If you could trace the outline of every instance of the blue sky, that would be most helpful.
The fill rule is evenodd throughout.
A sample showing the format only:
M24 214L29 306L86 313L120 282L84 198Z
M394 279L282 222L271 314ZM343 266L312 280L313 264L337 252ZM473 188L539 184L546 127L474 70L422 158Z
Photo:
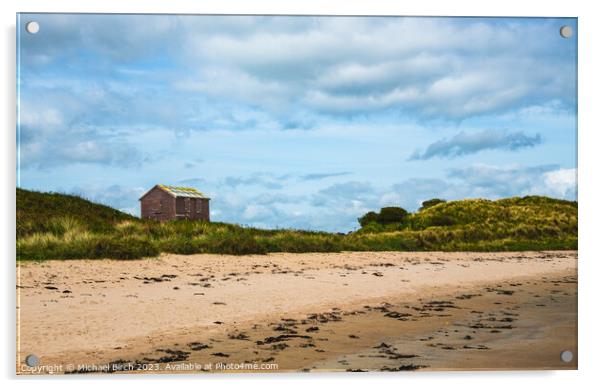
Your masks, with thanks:
M364 213L385 206L401 206L413 212L425 199L495 198L536 194L576 200L576 19L339 17L302 17L24 14L20 15L18 178L21 188L76 194L139 215L138 197L157 183L194 186L210 196L212 219L262 227L285 227L346 232L357 227L356 219ZM30 19L40 23L40 33L31 36L22 29ZM572 25L575 35L569 40L559 36L561 25Z

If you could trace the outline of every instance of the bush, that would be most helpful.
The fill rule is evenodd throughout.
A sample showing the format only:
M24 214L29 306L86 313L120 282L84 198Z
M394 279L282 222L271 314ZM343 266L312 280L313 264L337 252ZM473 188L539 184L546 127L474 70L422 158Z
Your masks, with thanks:
M403 223L407 217L408 213L405 209L398 207L386 207L381 209L379 213L377 213L372 211L365 214L362 217L358 218L358 221L362 227L364 227L370 224L378 224L382 225Z
M380 224L376 222L371 222L367 224L362 226L361 232L366 233L379 233L384 231L384 227Z
M364 227L372 223L377 223L378 221L378 216L379 216L376 212L372 211L370 211L358 219L358 221L362 227Z
M399 223L403 223L407 216L408 216L408 212L404 209L399 207L386 207L381 209L377 219L379 223L384 225L386 224Z

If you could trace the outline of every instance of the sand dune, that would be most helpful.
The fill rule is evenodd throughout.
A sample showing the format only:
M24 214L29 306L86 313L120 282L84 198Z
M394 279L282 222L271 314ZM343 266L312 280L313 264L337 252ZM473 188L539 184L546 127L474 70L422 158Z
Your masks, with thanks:
M98 260L53 261L18 264L18 372L23 372L22 363L27 354L38 354L43 364L62 365L62 372L77 369L79 364L156 364L162 372L167 364L196 363L215 367L216 363L276 363L278 370L418 370L459 368L480 369L513 368L576 368L576 358L569 364L560 362L559 353L567 348L576 354L576 300L577 252L473 253L436 253L368 252L313 254L272 254L265 256L165 255L160 258L130 261Z

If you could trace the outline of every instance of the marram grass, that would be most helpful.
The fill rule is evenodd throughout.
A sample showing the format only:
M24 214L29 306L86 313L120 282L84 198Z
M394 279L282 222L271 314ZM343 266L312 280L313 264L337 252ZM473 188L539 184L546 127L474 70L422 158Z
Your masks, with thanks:
M100 205L75 196L52 193L42 193L17 189L17 260L77 259L132 259L157 256L161 253L191 254L208 253L240 255L276 252L404 251L486 251L571 250L577 249L577 203L538 196L502 199L494 201L479 199L440 203L408 215L403 223L383 225L369 224L354 232L346 234L292 230L265 230L230 224L199 221L175 221L162 223L139 219L106 206Z

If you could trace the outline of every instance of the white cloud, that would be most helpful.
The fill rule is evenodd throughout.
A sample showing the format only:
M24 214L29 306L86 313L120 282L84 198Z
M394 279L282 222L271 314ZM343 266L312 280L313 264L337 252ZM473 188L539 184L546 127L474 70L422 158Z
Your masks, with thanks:
M544 174L544 179L545 188L544 190L555 194L560 197L576 197L577 183L577 169L573 168L574 169L560 169L548 172Z
M463 168L450 170L449 177L466 185L473 192L488 198L496 198L513 196L536 195L542 195L571 200L576 200L577 183L576 178L576 169L563 169L553 165L543 165L526 167L518 165L512 166L494 166L481 164Z
M269 213L269 212L265 206L253 204L250 204L245 207L243 212L242 215L243 219L247 220L251 220L260 217L264 216Z

